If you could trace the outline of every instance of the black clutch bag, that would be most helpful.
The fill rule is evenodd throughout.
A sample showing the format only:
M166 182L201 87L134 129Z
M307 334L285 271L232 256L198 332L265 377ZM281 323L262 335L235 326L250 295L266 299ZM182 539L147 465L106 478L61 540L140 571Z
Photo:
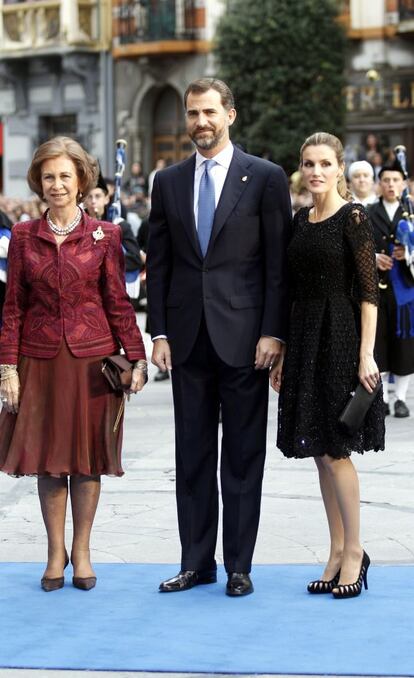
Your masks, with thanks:
M341 414L338 421L341 428L350 436L354 435L361 427L368 411L370 407L377 395L381 387L381 381L379 381L371 394L369 393L361 383L359 383Z

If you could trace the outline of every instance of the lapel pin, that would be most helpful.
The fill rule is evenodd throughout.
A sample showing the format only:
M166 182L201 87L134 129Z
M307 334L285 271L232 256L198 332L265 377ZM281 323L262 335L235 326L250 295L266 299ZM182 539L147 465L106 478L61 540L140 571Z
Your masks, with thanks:
M97 241L102 240L105 236L101 226L99 225L97 229L94 231L93 231L92 235L94 239L94 243L96 246Z
M240 179L244 182L246 182L248 178L247 175L244 176Z

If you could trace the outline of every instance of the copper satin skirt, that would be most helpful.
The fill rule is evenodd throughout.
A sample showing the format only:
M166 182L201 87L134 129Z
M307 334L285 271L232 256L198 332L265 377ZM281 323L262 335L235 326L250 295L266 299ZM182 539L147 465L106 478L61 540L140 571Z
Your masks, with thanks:
M42 476L47 475L51 476L82 475L86 476L105 475L121 476L122 418L116 432L112 431L123 399L111 390L101 371L102 357L74 358L64 341L55 359L40 359L23 356L18 364L21 389L19 412L15 415L2 410L0 417L0 470L14 476L31 475Z

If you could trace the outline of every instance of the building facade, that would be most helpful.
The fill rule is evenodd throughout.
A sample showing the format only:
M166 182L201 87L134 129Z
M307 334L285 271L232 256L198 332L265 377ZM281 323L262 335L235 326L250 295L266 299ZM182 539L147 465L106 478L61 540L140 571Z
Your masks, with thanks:
M141 160L147 174L160 156L172 163L193 152L185 131L182 98L188 82L198 77L215 74L213 42L217 22L230 0L0 0L0 190L11 196L27 196L25 176L34 148L48 137L61 133L74 136L94 155L100 159L104 174L113 171L114 138L120 136L128 140L128 168L134 160ZM414 166L414 0L337 0L350 43L347 70L347 151L349 161L363 154L365 137L372 132L380 139L382 148L389 148L404 142Z
M213 41L216 23L226 8L229 0L113 0L113 50L115 81L116 122L117 134L128 139L130 160L141 160L146 172L150 171L158 157L174 162L188 155L192 150L186 134L182 112L182 96L189 81L195 78L214 74ZM347 104L346 141L348 160L363 156L365 139L369 133L377 135L384 153L400 142L405 144L414 163L414 0L337 0L342 21L349 39L347 74L348 85L344 94Z
M128 150L130 162L137 160L142 161L146 174L150 171L158 158L162 157L168 162L175 162L189 155L193 149L186 134L183 113L183 95L189 82L196 78L214 74L214 66L212 54L213 38L217 20L225 8L225 0L113 0L113 51L115 82L116 120L117 134L129 142Z
M384 154L398 144L404 144L407 148L407 155L414 171L414 0L351 0L343 3L343 13L341 19L345 24L350 44L348 58L346 98L347 106L347 142L349 155L361 156L364 152L364 141L369 133L375 135Z
M0 189L9 196L27 197L28 189L25 178L34 149L43 141L57 134L65 134L76 138L95 156L99 158L105 171L113 165L113 110L111 38L111 0L0 0L0 122L1 126Z

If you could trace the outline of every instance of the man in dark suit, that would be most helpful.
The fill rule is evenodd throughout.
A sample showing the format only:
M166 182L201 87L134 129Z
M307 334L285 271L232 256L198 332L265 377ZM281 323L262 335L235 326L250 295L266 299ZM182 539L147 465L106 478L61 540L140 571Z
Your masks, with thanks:
M380 299L375 349L377 354L378 364L383 379L386 414L390 414L388 388L388 378L390 373L394 374L396 399L394 405L394 415L398 418L408 417L410 413L406 403L406 396L409 384L410 376L414 371L414 281L405 260L404 247L395 243L396 228L403 215L399 200L404 187L404 171L396 160L393 164L383 165L379 175L379 183L381 191L381 199L368 207L369 215L373 223L377 254L377 266L379 270ZM392 255L389 253L392 244Z
M190 83L184 98L187 130L196 147L196 153L181 163L157 172L153 188L147 268L147 286L150 322L154 344L152 362L163 370L172 369L176 433L176 488L179 529L182 548L181 569L178 575L159 585L162 592L179 591L216 581L215 554L218 518L218 497L217 476L219 407L222 412L221 485L223 505L223 543L224 563L228 576L226 594L233 596L246 595L254 590L249 574L259 521L262 479L265 456L268 400L268 374L270 366L280 359L287 331L288 301L285 252L290 233L291 209L287 180L281 168L265 160L248 155L231 144L228 132L236 117L232 92L223 81L207 78Z

